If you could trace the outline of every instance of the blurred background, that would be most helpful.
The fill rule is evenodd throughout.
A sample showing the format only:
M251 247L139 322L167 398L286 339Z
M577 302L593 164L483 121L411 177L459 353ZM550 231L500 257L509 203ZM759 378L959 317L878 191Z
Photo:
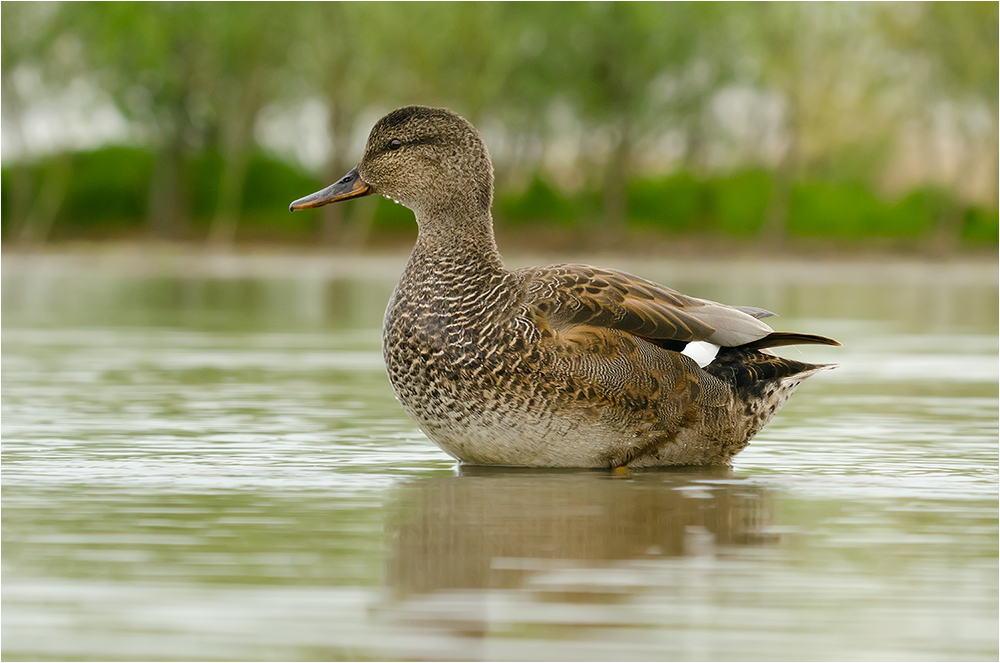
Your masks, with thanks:
M81 3L3 3L2 10L2 236L6 247L72 239L170 239L224 246L237 242L327 243L349 248L408 243L415 232L411 212L379 198L290 215L286 204L329 183L355 165L373 122L393 107L414 103L449 106L480 127L493 156L498 177L495 213L499 233L516 245L598 249L682 238L726 244L869 247L945 252L998 246L998 7L996 3L556 3Z

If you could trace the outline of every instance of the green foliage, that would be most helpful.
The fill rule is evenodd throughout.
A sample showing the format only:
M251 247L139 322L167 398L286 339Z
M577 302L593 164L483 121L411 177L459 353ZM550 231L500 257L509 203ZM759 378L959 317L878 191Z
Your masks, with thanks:
M107 147L98 150L76 153L69 162L70 178L57 208L57 223L68 226L71 233L99 228L120 230L139 226L145 213L150 180L153 168L153 157L148 151L122 147ZM15 177L23 174L32 190L44 191L46 172L55 166L54 162L58 157L49 157L30 164L20 164L2 169L2 209L3 237L10 239L14 221L11 217Z
M771 179L764 170L750 170L735 173L713 180L710 184L711 210L715 228L723 235L742 238L753 237L761 231L772 193Z
M188 160L184 165L184 179L190 202L190 215L197 226L207 225L215 210L218 196L218 186L224 166L222 156L215 150L205 150Z
M690 232L704 227L703 222L708 212L708 203L706 187L687 172L680 172L663 179L637 179L628 185L628 219L631 224L639 226L660 228L675 233Z
M294 220L302 216L284 212L290 202L325 186L319 179L310 176L282 161L272 156L257 152L252 158L248 168L247 181L243 197L243 214L247 216L265 217L269 219L277 215L280 227L301 226ZM280 208L280 213L275 214L276 207Z
M912 238L922 235L933 227L938 206L934 196L923 192L915 192L896 202L883 201L862 185L856 183L803 182L795 185L792 192L789 216L789 231L792 235L806 237L848 238L879 237Z
M217 244L232 241L241 222L290 234L319 233L329 239L351 226L352 211L339 208L289 215L282 206L343 174L357 161L357 136L378 113L406 103L447 104L499 140L498 173L539 172L572 143L580 157L556 178L533 177L523 191L497 191L496 219L511 226L604 227L610 246L631 226L673 233L701 233L732 237L919 237L935 229L973 243L996 242L995 189L975 192L983 208L967 209L955 199L964 182L978 181L980 164L997 162L997 3L921 3L878 5L843 3L451 3L108 3L74 3L5 3L0 7L5 140L32 153L29 127L38 98L51 105L67 90L100 104L113 103L140 148L109 148L48 159L3 173L3 236L44 237L114 227L168 237L208 236ZM895 168L908 177L898 146L928 144L930 133L944 131L959 149L952 175L931 166L924 176L949 188L948 193L918 192L887 202L876 193ZM291 126L300 121L318 135L297 137L329 146L319 179L260 151L258 132L274 117ZM412 229L412 213L381 199L369 203L372 231L389 233ZM552 185L566 174L589 187L570 194ZM656 177L668 157L677 165L674 174Z
M926 58L937 83L945 93L976 96L989 103L995 109L998 102L998 81L1000 70L997 57L1000 11L996 2L930 2L918 4L918 8L900 12L898 7L884 6L881 24L885 34L895 45Z
M757 237L762 232L772 193L772 179L766 171L754 169L702 180L685 171L661 178L636 178L628 184L628 222L631 227L655 229L674 234L710 234L746 239ZM936 226L945 210L956 204L939 190L919 189L897 200L884 200L859 183L804 182L795 185L792 192L789 231L793 236L848 240L875 238L912 239L928 235ZM536 175L523 191L504 193L497 199L497 219L508 226L539 225L583 229L600 211L600 191L583 191L569 198ZM963 239L969 243L997 242L997 214L974 206L964 213Z
M380 232L403 232L412 231L416 224L413 212L405 207L387 199L379 197L376 205L372 222L372 230Z
M770 175L762 170L746 170L703 180L683 171L664 178L637 178L628 184L628 222L631 227L657 229L671 234L706 233L749 239L761 233L772 187ZM788 231L794 236L849 240L869 238L918 238L934 230L945 211L956 207L941 190L917 190L895 201L883 200L858 183L803 182L793 186ZM109 147L74 155L70 182L56 219L56 234L65 237L141 229L155 156L147 150L125 147ZM315 230L316 214L289 214L286 203L322 187L324 182L260 151L251 158L240 213L247 225L267 230L273 236L301 236ZM600 190L586 190L568 197L537 174L523 191L498 192L495 210L498 222L512 228L528 225L580 230L600 222ZM216 208L223 159L217 152L207 151L183 164L183 180L191 200L191 221L196 234L205 232ZM973 206L962 213L962 240L970 245L998 242L998 213ZM409 233L416 226L412 211L380 197L375 204L371 230L381 234ZM10 200L14 167L2 170L2 215L4 237L11 238ZM43 160L26 167L34 187L40 187L50 162Z
M996 210L988 210L978 207L970 207L964 214L962 230L962 240L971 244L996 244L1000 239L1000 219Z
M689 173L683 171L662 179L636 179L629 185L628 216L630 224L635 226L658 228L674 233L711 232L727 236L747 238L756 235L762 228L771 193L771 182L767 173L759 170L749 170L701 181Z
M110 147L74 155L69 187L62 207L61 218L72 218L74 222L83 225L133 223L143 217L153 165L152 155L145 151L120 147Z
M571 225L578 222L580 215L579 211L572 201L548 184L540 175L536 174L524 191L516 194L508 193L497 200L496 208L500 219L510 225L520 225L539 222L561 225Z
M154 166L154 155L147 150L115 146L74 155L68 187L55 222L61 234L70 235L96 230L140 228L145 215L150 181ZM320 181L269 155L257 152L250 161L242 204L242 215L250 222L272 226L278 231L306 231L315 220L308 215L287 213L289 202L321 187ZM223 159L216 151L206 151L183 163L184 188L189 192L191 218L196 228L206 227L216 209L219 192L219 174L223 167ZM11 221L9 211L14 167L2 170L2 189L4 236L9 236L8 231ZM29 169L33 187L40 188L49 160L43 160L30 166L17 166Z

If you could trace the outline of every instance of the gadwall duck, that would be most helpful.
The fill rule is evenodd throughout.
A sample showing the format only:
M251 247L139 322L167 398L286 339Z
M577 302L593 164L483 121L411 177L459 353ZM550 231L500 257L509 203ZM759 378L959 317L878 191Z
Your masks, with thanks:
M691 297L624 272L569 264L506 270L495 243L491 212L494 179L490 156L480 134L467 120L447 109L408 105L390 113L374 124L360 165L331 186L291 204L290 210L306 209L377 193L413 210L418 227L417 241L387 307L383 329L383 353L392 388L404 409L428 437L461 463L542 467L620 467L727 464L774 415L804 379L828 367L777 357L766 348L794 344L840 344L822 336L777 332L759 319L773 314L755 307L731 306ZM717 348L715 356L696 361L692 347Z

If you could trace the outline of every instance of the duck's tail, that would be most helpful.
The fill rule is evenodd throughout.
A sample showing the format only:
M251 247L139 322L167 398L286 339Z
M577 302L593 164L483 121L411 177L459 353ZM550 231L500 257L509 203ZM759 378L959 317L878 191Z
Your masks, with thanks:
M792 381L797 384L808 377L825 370L836 368L837 364L812 364L777 356L762 348L758 349L749 344L733 348L721 348L715 359L703 370L731 384L738 389L749 389L754 392L766 385ZM783 345L802 342L801 340L779 339L778 345ZM823 340L811 342L826 344L840 344L822 337L811 337ZM792 336L800 337L807 335L793 334Z
M736 347L722 347L712 362L704 370L740 388L777 382L793 378L799 382L821 371L836 368L835 364L816 365L776 356L766 348L802 344L815 344L837 346L841 345L838 341L823 336L790 332L773 332L762 338Z
M841 343L833 339L819 335L789 332L773 332L762 338L742 345L733 349L752 350L790 345L817 344L835 346L841 346Z

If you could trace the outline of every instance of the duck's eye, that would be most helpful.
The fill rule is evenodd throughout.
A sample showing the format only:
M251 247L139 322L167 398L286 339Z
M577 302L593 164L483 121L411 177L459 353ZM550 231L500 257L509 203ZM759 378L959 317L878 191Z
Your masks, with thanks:
M393 151L398 149L402 146L402 142L398 139L392 139L388 145L388 150Z

